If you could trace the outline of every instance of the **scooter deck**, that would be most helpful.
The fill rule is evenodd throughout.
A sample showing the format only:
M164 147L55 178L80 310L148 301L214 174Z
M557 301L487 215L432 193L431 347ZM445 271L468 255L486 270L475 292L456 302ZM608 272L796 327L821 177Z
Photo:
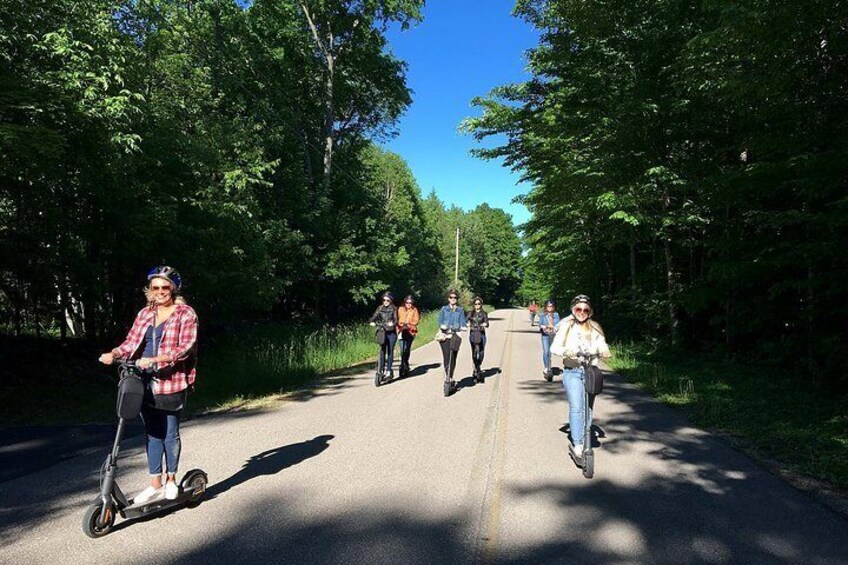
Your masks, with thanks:
M165 498L164 489L156 493L154 496L142 503L133 503L121 511L122 516L127 519L137 518L149 515L174 506L178 506L184 504L192 498L196 491L196 488L189 488L182 491L175 499L171 500Z

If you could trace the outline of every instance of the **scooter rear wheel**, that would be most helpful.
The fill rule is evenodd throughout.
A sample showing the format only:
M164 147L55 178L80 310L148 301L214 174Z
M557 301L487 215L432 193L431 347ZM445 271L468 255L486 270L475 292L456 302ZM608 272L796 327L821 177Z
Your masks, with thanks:
M110 532L115 522L115 515L114 508L107 509L105 522L101 522L101 515L103 505L101 501L98 501L89 506L84 515L82 527L84 533L91 538L98 538L104 536Z
M181 491L194 490L192 495L185 504L186 507L193 508L200 504L205 493L208 482L208 477L205 472L195 469L190 471L185 475L180 483Z
M453 391L453 386L451 382L452 381L446 380L444 382L443 388L444 396L447 397L451 395Z

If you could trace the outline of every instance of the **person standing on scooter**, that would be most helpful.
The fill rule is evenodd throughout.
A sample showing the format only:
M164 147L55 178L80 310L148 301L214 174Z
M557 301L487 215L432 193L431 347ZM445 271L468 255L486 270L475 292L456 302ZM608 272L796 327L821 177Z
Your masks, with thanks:
M560 317L558 312L556 312L556 302L550 299L545 302L543 311L539 316L539 325L541 337L542 349L542 358L544 367L543 374L543 378L548 381L552 380L553 373L552 372L550 346L556 332L556 328L560 321Z
M571 301L571 315L562 320L556 328L556 336L551 347L551 353L563 357L564 367L562 383L568 400L570 432L574 453L578 458L582 456L584 448L584 437L586 421L584 411L588 410L588 423L591 427L594 395L589 395L589 405L585 406L584 370L577 359L582 355L595 355L605 359L611 356L603 331L599 323L592 319L593 313L590 298L582 293ZM597 366L597 359L592 363Z
M454 344L459 337L458 334L466 322L466 315L464 311L458 304L458 292L452 289L447 293L448 304L442 307L439 313L438 320L441 335L446 337L439 340L442 351L444 369L448 380L453 381L453 377L457 359L458 349Z
M418 331L418 326L420 319L420 312L414 304L413 296L409 295L404 298L404 304L398 308L397 316L398 318L398 329L401 345L401 361L400 372L403 377L409 372L409 360L411 351L412 343Z
M393 372L394 350L397 338L397 333L396 333L398 321L397 314L397 309L393 302L394 296L389 292L385 292L382 296L382 304L378 306L374 313L370 319L370 325L377 327L385 332L385 346L382 346L380 351L379 370L390 379L394 378Z
M158 266L148 273L148 285L145 291L148 305L139 312L124 342L113 350L100 356L99 361L107 366L117 360L135 359L137 366L146 371L147 389L141 415L145 429L147 455L151 485L134 497L134 502L146 502L162 488L162 460L164 455L166 466L165 497L170 500L176 499L180 490L175 481L181 450L179 427L181 413L185 404L188 390L196 381L196 348L198 320L195 312L180 295L181 281L179 273L170 266Z
M473 308L467 315L467 321L470 330L469 334L469 338L472 348L472 354L474 366L474 377L476 381L483 382L481 367L484 357L486 342L486 330L489 326L489 321L487 313L483 309L483 299L478 296L473 299Z

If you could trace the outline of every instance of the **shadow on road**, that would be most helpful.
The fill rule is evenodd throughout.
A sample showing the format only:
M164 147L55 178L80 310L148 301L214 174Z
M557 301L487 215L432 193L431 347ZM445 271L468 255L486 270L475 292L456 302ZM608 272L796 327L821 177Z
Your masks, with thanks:
M252 479L265 475L273 475L284 469L298 464L307 459L317 456L329 447L329 442L336 436L330 435L321 435L307 441L283 446L266 451L251 457L239 471L223 481L213 484L207 491L206 498L214 498Z
M413 368L407 376L406 378L414 377L423 375L427 373L432 369L441 367L441 364L437 363L430 363L432 364L420 365Z
M602 446L600 440L607 437L605 431L598 425L593 423L591 426L592 434L592 446L593 448ZM569 437L569 443L570 441L570 424L567 423L559 428L559 431Z

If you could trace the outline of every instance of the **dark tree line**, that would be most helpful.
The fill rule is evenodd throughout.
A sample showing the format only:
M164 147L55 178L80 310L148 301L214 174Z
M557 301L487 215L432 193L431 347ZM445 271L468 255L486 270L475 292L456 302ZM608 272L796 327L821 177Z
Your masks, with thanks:
M164 262L178 267L184 274L187 294L206 319L293 318L339 320L365 312L376 294L390 287L397 293L411 292L434 304L448 286L452 257L445 257L437 222L441 202L424 199L403 159L376 146L392 135L398 118L412 101L405 77L406 64L393 56L384 36L388 25L410 26L420 20L423 2L416 0L7 0L0 13L0 326L14 333L101 336L122 325L144 300L139 290L149 267Z
M534 185L524 199L534 215L526 227L524 296L568 295L580 290L598 296L606 318L631 335L661 336L671 342L724 349L730 355L756 356L804 366L812 374L848 385L844 369L848 353L848 119L848 4L836 1L739 0L734 2L519 0L515 12L541 31L541 42L529 55L530 81L501 87L477 102L484 114L464 125L479 138L506 133L508 141L496 149L479 151L484 158L501 157Z

